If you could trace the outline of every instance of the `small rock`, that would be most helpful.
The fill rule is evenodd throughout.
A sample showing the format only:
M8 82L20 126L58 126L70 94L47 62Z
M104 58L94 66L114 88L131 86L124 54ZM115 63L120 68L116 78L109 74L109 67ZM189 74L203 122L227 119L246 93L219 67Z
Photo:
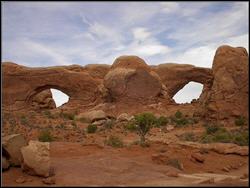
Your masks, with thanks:
M16 179L15 182L18 183L23 183L27 180L23 177L20 177Z
M227 167L225 167L221 169L224 170L222 171L228 172L231 170Z
M96 121L95 121L91 124L98 126L102 125L107 121L105 120L98 120Z
M248 173L244 173L241 177L240 175L240 179L247 179L249 177Z
M191 156L193 158L197 161L201 163L203 163L205 160L204 156L199 153L192 153Z
M129 116L127 113L123 113L121 114L117 117L117 121L121 121L119 122L124 121L129 121L133 119L133 116Z
M50 184L55 184L55 177L50 177L42 179L42 182L45 184L52 185Z
M167 125L166 130L168 131L172 131L174 129L174 125Z
M171 171L172 172L168 172L165 174L169 177L179 177L179 174L177 172L173 172Z

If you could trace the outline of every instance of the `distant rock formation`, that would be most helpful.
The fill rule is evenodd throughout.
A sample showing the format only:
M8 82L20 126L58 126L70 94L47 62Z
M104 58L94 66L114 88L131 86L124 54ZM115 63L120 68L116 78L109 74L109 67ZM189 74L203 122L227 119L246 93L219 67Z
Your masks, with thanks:
M31 68L12 63L2 63L3 71L3 109L11 111L15 110L40 108L53 108L55 104L51 102L51 93L46 93L42 94L41 92L51 88L59 89L70 97L68 103L63 106L63 108L75 108L82 109L93 108L100 105L109 103L113 105L120 104L127 104L132 101L131 104L141 104L145 106L152 104L164 103L163 107L167 109L167 105L174 105L173 96L187 84L191 81L197 82L203 84L203 90L199 98L191 104L197 106L195 113L209 119L223 119L231 117L244 116L248 116L248 55L246 50L240 47L236 48L228 46L222 46L217 49L214 59L212 69L206 68L196 67L192 65L167 63L156 66L150 66L142 59L136 56L123 56L116 58L112 66L100 64L81 66L77 65L65 66L59 66L43 68ZM140 109L140 105L136 106Z

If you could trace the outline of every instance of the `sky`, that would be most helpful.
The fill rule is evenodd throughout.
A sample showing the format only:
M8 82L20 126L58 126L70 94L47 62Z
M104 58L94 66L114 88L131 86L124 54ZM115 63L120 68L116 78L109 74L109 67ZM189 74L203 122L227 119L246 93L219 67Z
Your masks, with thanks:
M92 64L112 64L116 57L123 55L136 55L142 58L150 65L155 65L163 63L169 63L192 64L196 66L211 68L214 55L217 48L222 45L230 45L234 47L240 46L244 47L249 51L248 42L249 28L249 6L248 2L224 2L150 2L41 2L7 2L2 2L2 61L10 61L19 64L32 67L40 67L77 64L81 65ZM181 100L186 99L190 92L197 91L191 88L188 95L182 95Z

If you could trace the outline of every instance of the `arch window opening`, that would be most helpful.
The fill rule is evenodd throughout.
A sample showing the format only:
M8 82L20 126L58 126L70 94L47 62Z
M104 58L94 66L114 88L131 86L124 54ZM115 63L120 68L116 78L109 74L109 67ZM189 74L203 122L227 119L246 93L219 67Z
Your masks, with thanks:
M56 107L57 108L61 106L69 101L69 96L61 91L56 89L51 88L50 90L51 90L53 100L55 101Z
M192 81L187 84L180 90L177 92L173 98L174 99L176 103L180 104L187 103L192 103L190 102L194 99L199 99L200 96L202 92L203 88L203 84L198 83L196 82L192 82Z

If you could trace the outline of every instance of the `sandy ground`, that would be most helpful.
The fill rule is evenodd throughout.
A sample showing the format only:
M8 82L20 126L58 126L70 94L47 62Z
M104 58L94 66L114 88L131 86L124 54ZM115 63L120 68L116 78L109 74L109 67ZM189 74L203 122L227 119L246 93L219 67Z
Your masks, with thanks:
M20 168L11 168L2 174L4 186L93 186L191 186L206 186L248 186L248 179L240 179L239 177L248 172L248 157L233 155L223 155L211 152L205 155L206 160L203 164L190 161L187 156L191 149L181 147L178 145L170 145L154 143L150 147L145 148L135 145L129 147L119 148L113 148L109 146L87 145L85 146L80 143L60 142L51 142L51 155L52 165L55 169L55 177L56 183L53 185L45 185L42 181L43 178L28 175L23 173ZM183 163L184 169L180 170L164 164L156 164L152 159L152 154L163 153L179 159ZM222 171L223 166L230 164L233 165L240 163L245 163L240 168L227 172ZM205 180L214 176L215 183L209 184L199 182ZM178 172L180 177L167 177L168 172ZM23 177L27 181L23 183L16 183L17 177Z

